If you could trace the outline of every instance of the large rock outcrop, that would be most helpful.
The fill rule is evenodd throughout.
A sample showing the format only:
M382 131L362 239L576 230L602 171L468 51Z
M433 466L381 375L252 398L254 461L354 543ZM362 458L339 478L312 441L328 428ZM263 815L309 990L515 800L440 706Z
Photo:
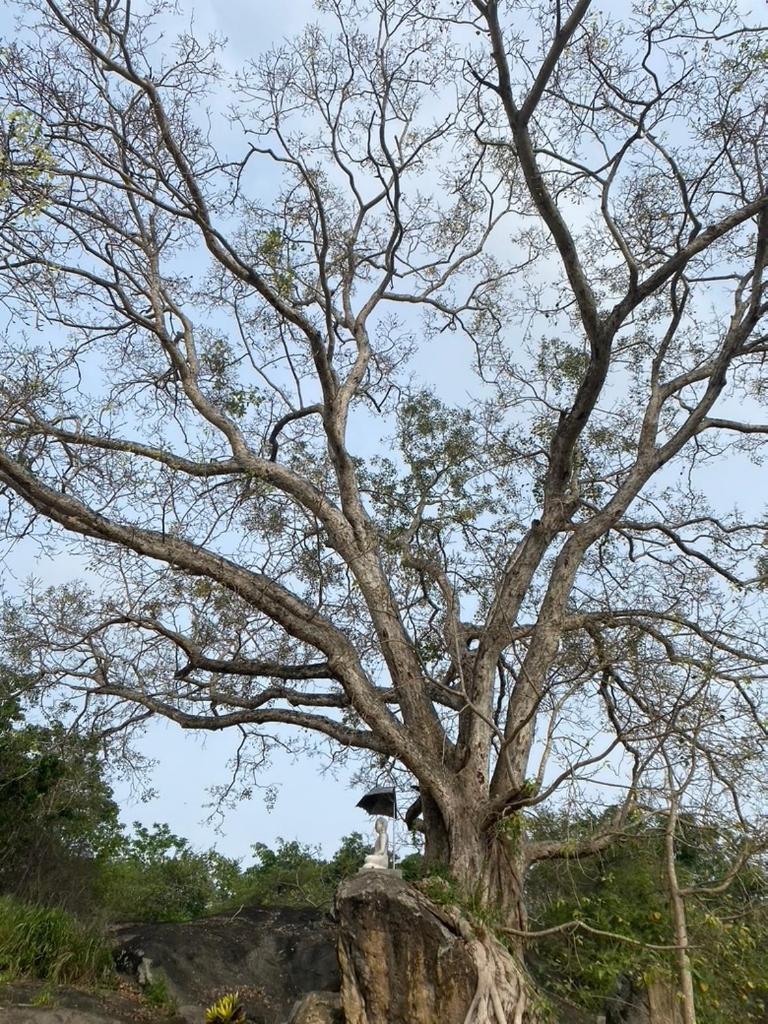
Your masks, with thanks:
M344 882L337 893L338 952L342 978L342 1003L347 1024L461 1024L500 1019L521 1023L533 1019L526 1003L525 984L513 959L488 935L481 942L459 918L435 906L424 895L389 871L368 871Z
M335 946L336 938L334 926L326 914L312 910L243 908L238 914L207 918L184 924L145 924L121 927L115 934L116 958L119 968L143 983L160 978L164 979L169 993L177 1002L183 1017L196 1022L202 1020L202 1010L219 996L230 991L239 991L249 1019L256 1024L282 1024L289 1016L296 1002L313 990L338 991L340 982Z
M129 1018L114 1017L108 1010L108 1015L64 1007L15 1007L0 1009L0 1024L124 1024Z
M530 1024L536 1022L535 1000L530 999L516 964L490 935L479 935L456 912L435 906L423 894L389 871L367 871L343 883L337 897L337 923L320 911L246 908L234 915L203 919L190 923L122 926L114 932L117 964L140 985L161 979L180 1009L176 1017L143 1001L139 986L123 983L117 989L90 992L30 982L0 987L0 1024L154 1024L161 1019L171 1024L202 1024L204 1008L225 992L238 990L252 1024L496 1024L500 1021ZM623 977L600 1020L608 1024L680 1024L680 1011L673 987L657 981L646 987ZM559 1024L594 1024L596 1017L555 998L551 1019Z

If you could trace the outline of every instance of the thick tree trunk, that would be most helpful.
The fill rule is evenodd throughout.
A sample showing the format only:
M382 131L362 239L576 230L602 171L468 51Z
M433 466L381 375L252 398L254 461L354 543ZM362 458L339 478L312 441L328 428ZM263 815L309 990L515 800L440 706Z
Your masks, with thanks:
M449 839L449 867L451 875L469 907L477 910L493 924L516 931L524 930L526 922L523 887L522 858L514 840L505 834L481 833L473 821L468 821L459 829L453 829Z
M509 819L506 828L482 829L482 799L454 799L444 811L428 794L423 793L423 819L426 843L425 856L426 871L446 869L457 887L466 906L481 911L486 919L515 931L523 931L527 925L523 893L523 861L521 853L521 837L515 830L516 819Z
M482 829L482 797L453 793L450 802L441 805L422 786L422 813L426 842L426 870L446 869L456 890L456 908L450 910L452 926L464 941L464 947L474 965L476 980L471 1002L458 1024L502 1024L537 1021L538 1005L523 961L523 944L519 933L526 929L526 916L523 892L523 862L520 836L516 832L514 818L503 828Z
M428 791L422 786L421 797L421 811L425 841L425 863L427 870L437 870L448 868L450 863L450 846L448 830L441 812L436 802Z

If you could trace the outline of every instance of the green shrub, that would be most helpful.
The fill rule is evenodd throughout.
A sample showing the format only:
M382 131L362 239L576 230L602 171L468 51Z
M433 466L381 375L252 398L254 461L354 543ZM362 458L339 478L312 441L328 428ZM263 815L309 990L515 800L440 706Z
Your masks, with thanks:
M167 825L155 823L151 829L134 822L133 835L126 837L117 853L101 863L98 890L99 902L110 918L122 920L161 921L187 921L201 916L219 899L221 890L228 894L229 877L226 871L237 864L210 851L206 854L198 854L191 849L187 840L172 833Z
M230 898L222 904L222 909L241 904L269 907L303 907L330 908L339 883L356 872L362 864L368 851L369 845L360 833L352 833L342 839L340 847L330 860L323 859L318 848L295 841L287 841L279 837L274 850L262 843L253 844L255 863L244 871L234 881Z
M399 862L397 866L401 870L403 879L409 882L417 882L423 878L425 872L423 855L419 852L414 852L403 857Z
M206 1010L205 1017L206 1024L245 1024L246 1018L244 1009L239 999L239 993L235 992L223 996Z
M110 951L99 935L79 922L70 914L60 909L43 907L25 903L10 897L0 897L0 971L8 978L30 977L54 983L104 984L112 979L113 963Z
M674 943L663 857L664 820L648 823L634 836L595 855L538 863L529 874L527 888L530 928L535 931L577 920L596 930L625 936L642 945L618 941L582 930L557 931L537 942L530 955L533 972L545 988L592 1013L599 1013L622 977L674 979L675 963L670 950L650 948ZM687 900L686 911L691 947L691 963L700 1024L726 1024L734 1020L764 1024L768 1002L765 951L768 946L768 872L758 863L739 872L730 889ZM712 831L690 819L681 821L676 862L678 877L683 885L707 884L724 876L733 857L727 844L737 847L741 837ZM550 834L576 834L582 822L551 819L543 824Z
M156 976L149 982L142 987L142 996L146 1004L154 1009L166 1011L169 1014L175 1014L177 1007L176 999L169 992L167 983L164 977L160 976Z
M55 1005L56 1001L55 995L51 988L47 986L30 1000L30 1005L37 1008L51 1007Z
M26 901L75 909L80 913L92 911L97 859L109 856L120 836L117 806L106 778L105 762L94 741L67 728L59 721L45 726L28 722L20 700L15 694L24 689L25 681L12 673L0 662L0 859L0 891Z
M159 864L145 865L128 860L108 864L103 868L99 890L102 904L111 919L116 920L179 922L188 921L200 916L207 910L213 899L214 891L203 866L197 858L181 856Z

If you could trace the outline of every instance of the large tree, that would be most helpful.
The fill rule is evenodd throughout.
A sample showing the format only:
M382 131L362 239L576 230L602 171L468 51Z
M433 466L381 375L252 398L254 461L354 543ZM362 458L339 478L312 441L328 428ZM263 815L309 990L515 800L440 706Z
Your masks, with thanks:
M763 421L768 203L766 191L766 35L730 0L656 2L630 7L544 0L320 0L317 27L233 70L227 49L175 29L163 0L137 12L121 0L18 0L22 26L0 55L3 128L0 281L8 319L0 372L0 468L9 532L74 545L99 582L37 592L7 611L6 633L26 668L82 697L81 717L107 730L160 714L190 729L241 729L241 764L259 760L278 726L292 726L410 773L421 789L408 821L425 832L427 861L446 863L461 887L492 903L511 929L525 930L522 879L531 863L605 845L624 829L668 764L696 760L698 785L713 808L753 776L765 727L766 644L759 590L764 523L720 483L713 464L737 452L759 461L768 428ZM578 842L528 840L524 814L545 801L603 785L616 812ZM735 802L745 821L755 807Z

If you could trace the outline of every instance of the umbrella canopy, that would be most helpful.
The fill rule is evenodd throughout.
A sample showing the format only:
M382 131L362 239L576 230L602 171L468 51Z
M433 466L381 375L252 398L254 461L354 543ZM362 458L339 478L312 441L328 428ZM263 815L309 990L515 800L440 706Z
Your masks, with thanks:
M392 818L396 817L396 793L394 787L378 787L366 793L356 805L372 815L379 815Z

